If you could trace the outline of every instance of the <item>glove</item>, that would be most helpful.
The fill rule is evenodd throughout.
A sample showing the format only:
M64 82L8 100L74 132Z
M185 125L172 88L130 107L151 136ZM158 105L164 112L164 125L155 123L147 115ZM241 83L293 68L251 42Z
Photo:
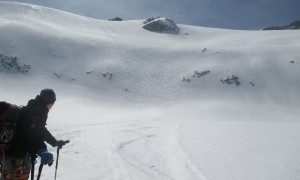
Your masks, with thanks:
M66 144L70 142L68 141L59 140L59 142L58 140L56 146L60 149Z
M50 153L46 150L48 149L42 149L38 151L38 154L41 158L41 163L45 165L48 164L50 166L52 165L53 161L53 154Z

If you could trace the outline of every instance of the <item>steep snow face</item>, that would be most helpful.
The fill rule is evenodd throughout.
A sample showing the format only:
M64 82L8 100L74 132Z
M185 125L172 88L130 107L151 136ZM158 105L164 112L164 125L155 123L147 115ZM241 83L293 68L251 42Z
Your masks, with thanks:
M0 99L18 104L25 104L28 99L38 94L41 89L46 87L55 89L58 99L49 116L48 127L58 139L71 139L71 143L62 150L60 162L59 178L64 179L209 179L217 180L228 179L258 180L273 179L283 179L296 180L300 178L299 136L300 72L299 31L244 31L228 30L179 25L180 31L177 35L150 32L142 28L143 24L141 20L116 22L93 19L39 6L16 3L0 2ZM52 179L53 169L44 169L43 179ZM26 73L17 70L21 68L25 68ZM56 150L50 147L51 153Z

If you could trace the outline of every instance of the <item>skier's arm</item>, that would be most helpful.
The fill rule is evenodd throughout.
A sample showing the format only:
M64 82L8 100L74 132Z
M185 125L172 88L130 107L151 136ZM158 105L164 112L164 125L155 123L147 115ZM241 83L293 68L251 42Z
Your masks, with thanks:
M45 141L54 147L57 146L57 141L53 136L48 130L45 126L41 128L41 132L43 135L44 141Z
M50 144L50 145L55 146L57 145L57 141L47 129L45 126L47 125L39 120L41 119L36 118L32 118L32 123L28 130L28 140L30 145L34 152L36 152L40 150L40 149L44 149L47 148L46 144L43 142L45 141Z

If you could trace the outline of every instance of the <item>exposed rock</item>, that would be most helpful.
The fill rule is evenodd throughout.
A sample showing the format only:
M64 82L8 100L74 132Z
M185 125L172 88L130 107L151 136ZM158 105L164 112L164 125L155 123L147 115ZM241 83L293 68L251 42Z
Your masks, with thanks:
M293 22L288 25L282 26L273 26L262 29L265 30L287 30L296 29L300 29L300 19L298 20L297 20Z
M210 71L208 70L200 72L198 71L194 71L194 75L191 77L195 77L199 78L210 73Z
M123 21L123 19L119 17L114 17L116 18L108 19L108 21Z
M92 70L88 71L87 70L86 74L91 74L95 72Z
M153 17L149 18L145 21L142 23L146 24L156 19L157 18L161 18L159 17L161 16L154 18L156 17Z
M296 62L294 61L290 61L290 63L294 64Z
M235 84L237 86L241 85L241 84L238 77L234 75L233 74L231 78L227 77L225 80L221 79L221 81L223 84L232 85L230 84Z
M142 27L145 29L153 32L168 33L179 33L179 29L174 21L168 18L164 17L155 17L157 18L152 17L143 22L145 25Z
M250 85L255 86L255 83L253 82L249 82L249 84L252 84Z
M21 66L19 65L18 58L16 57L5 56L0 54L0 72L6 72L17 73L21 73L25 74L29 72L32 66L24 64Z
M55 72L54 75L59 79L63 76L57 72Z
M108 79L111 80L112 80L113 76L113 74L109 72L104 73L102 75L103 77Z
M190 82L192 81L188 78L183 77L182 81L185 82L191 83Z
M284 30L284 28L283 27L275 26L270 26L272 27L263 28L263 30Z
M210 73L210 71L208 70L200 72L198 71L194 71L194 75L189 78L184 77L183 77L182 81L185 82L191 82L191 79L190 78L201 78L201 77L206 75Z

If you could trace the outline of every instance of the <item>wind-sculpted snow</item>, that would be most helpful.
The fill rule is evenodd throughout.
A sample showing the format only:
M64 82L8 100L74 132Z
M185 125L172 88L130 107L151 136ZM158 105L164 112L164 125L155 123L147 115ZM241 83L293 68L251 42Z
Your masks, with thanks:
M58 179L91 180L99 179L146 180L150 179L203 180L207 179L216 180L228 179L233 180L296 180L300 179L299 137L300 73L299 31L248 31L228 30L181 25L177 25L180 30L177 34L153 33L142 28L142 20L123 21L117 22L93 19L57 10L33 5L5 2L0 2L0 47L1 61L0 68L0 100L24 106L30 98L34 98L42 88L53 88L57 94L57 101L49 114L48 127L55 137L65 140L70 139L70 143L63 148L60 155L58 175ZM14 72L24 64L31 65L29 73L18 75L3 67L10 67L11 63ZM42 179L53 179L54 173L53 167L44 167ZM55 154L55 148L48 149Z

